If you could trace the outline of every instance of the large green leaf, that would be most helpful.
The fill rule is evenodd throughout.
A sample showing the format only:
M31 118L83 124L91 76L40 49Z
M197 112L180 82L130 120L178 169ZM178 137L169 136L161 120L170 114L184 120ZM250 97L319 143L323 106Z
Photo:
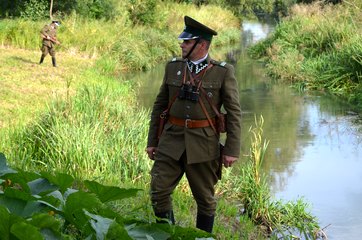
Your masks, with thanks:
M11 225L10 218L10 212L5 207L0 205L0 233L1 239L9 239L10 231L10 223Z
M37 200L40 202L56 211L62 211L64 203L65 202L63 197L60 192L61 191L55 190L57 191L52 192L45 196L42 196L40 200Z
M175 225L176 226L172 226L173 228L173 237L176 239L197 239L210 240L214 240L216 239L214 235L210 233L194 228L186 228ZM162 229L165 227L166 227L167 224L157 224L159 225L158 227Z
M91 218L90 221L90 223L94 231L95 231L97 240L104 240L108 232L110 225L115 222L113 219L106 218L95 214L92 214L85 210L85 214Z
M40 231L45 240L59 240L64 239L61 234L62 233L56 232L55 232L47 228L43 229L40 230Z
M98 209L102 207L102 204L96 195L89 193L81 191L77 191L70 194L66 199L65 205L63 209L64 215L67 221L68 221L76 226L81 230L87 233L91 228L89 222L89 217L85 215L83 209L93 213L97 211Z
M107 234L106 237L107 240L120 240L118 239L127 240L133 240L128 234L124 227L125 226L122 226L118 223L117 222L113 222L110 226Z
M2 176L9 173L15 173L18 172L8 167L7 164L6 159L4 154L0 152L0 176Z
M27 172L19 170L17 173L13 173L4 175L3 177L10 180L11 182L11 187L15 187L15 188L23 190L25 192L26 192L30 193L30 189L28 185L28 182L32 181L39 178L40 176L39 174L31 172Z
M61 223L59 219L57 219L53 216L50 215L46 213L42 213L38 214L34 214L29 222L33 225L41 229L46 228L48 228L54 231L59 231L61 227Z
M58 189L59 188L55 185L49 182L47 179L43 178L39 178L27 183L30 189L31 193L31 194L35 195L44 194L51 192Z
M84 181L85 186L93 193L97 195L98 197L103 203L111 201L124 199L126 198L135 197L138 191L141 191L141 189L125 189L113 186L106 186L94 181Z
M41 172L42 177L43 177L49 180L49 182L50 182L56 185L60 188L61 192L63 193L70 187L71 187L74 181L74 178L70 175L56 172L55 174L52 174L48 172Z
M132 239L139 240L153 240L151 239L158 240L166 240L170 238L171 236L170 234L150 224L134 224L126 226L126 229L128 233L132 238Z
M10 238L10 229L11 227L14 223L25 222L25 219L13 214L5 207L1 205L0 206L0 239L5 240Z
M10 198L18 199L26 201L36 200L36 198L28 193L18 189L14 188L6 188L4 192L4 195Z
M10 212L20 216L22 215L23 210L25 207L27 203L27 201L7 197L4 195L0 195L0 205L1 205L7 208Z
M44 211L46 210L47 206L41 203L36 200L26 200L10 197L4 195L0 195L0 205L2 205L5 207L12 213L22 217L31 217L34 213Z
M32 225L26 222L20 222L12 225L10 230L12 234L16 236L18 240L44 240L44 238L40 232L39 229Z
M48 240L59 239L61 239L61 235L60 231L62 226L60 220L56 219L55 217L51 216L48 214L35 214L29 222L30 223L40 229L40 231L44 238Z

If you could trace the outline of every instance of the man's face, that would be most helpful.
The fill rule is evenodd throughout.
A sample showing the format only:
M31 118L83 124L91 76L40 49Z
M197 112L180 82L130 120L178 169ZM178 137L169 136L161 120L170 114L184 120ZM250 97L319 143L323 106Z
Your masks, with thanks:
M183 40L182 44L181 42L180 45L180 46L182 50L182 57L185 58L193 47L196 41L195 39L190 39L192 40ZM192 53L187 57L190 59L192 59L193 56L197 50L198 46L196 46Z

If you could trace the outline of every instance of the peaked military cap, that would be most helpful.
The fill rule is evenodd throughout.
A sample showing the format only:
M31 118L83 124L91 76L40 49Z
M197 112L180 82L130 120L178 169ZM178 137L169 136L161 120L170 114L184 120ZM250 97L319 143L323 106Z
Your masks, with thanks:
M60 21L53 20L52 23L53 23L58 26L60 25Z
M183 31L179 36L178 39L183 40L188 40L193 39L202 38L206 40L211 41L213 35L217 35L217 32L199 22L192 18L188 16L184 16L185 27Z

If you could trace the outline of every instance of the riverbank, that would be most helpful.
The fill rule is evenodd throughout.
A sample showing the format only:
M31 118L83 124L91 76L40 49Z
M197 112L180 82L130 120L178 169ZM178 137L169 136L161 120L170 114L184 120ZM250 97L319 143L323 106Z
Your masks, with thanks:
M269 74L278 81L293 85L296 88L301 91L323 91L341 97L357 107L360 111L362 108L362 49L362 17L360 13L362 8L362 3L359 1L347 1L342 4L334 5L321 5L321 3L316 3L308 5L296 5L290 10L291 16L282 20L270 37L256 45L249 50L250 55L254 58L260 59L266 63L266 68Z

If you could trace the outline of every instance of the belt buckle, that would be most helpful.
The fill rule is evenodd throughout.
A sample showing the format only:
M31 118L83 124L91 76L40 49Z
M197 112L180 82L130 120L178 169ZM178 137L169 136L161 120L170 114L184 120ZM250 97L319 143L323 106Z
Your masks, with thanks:
M191 123L191 119L185 119L185 128L189 128L188 124Z

